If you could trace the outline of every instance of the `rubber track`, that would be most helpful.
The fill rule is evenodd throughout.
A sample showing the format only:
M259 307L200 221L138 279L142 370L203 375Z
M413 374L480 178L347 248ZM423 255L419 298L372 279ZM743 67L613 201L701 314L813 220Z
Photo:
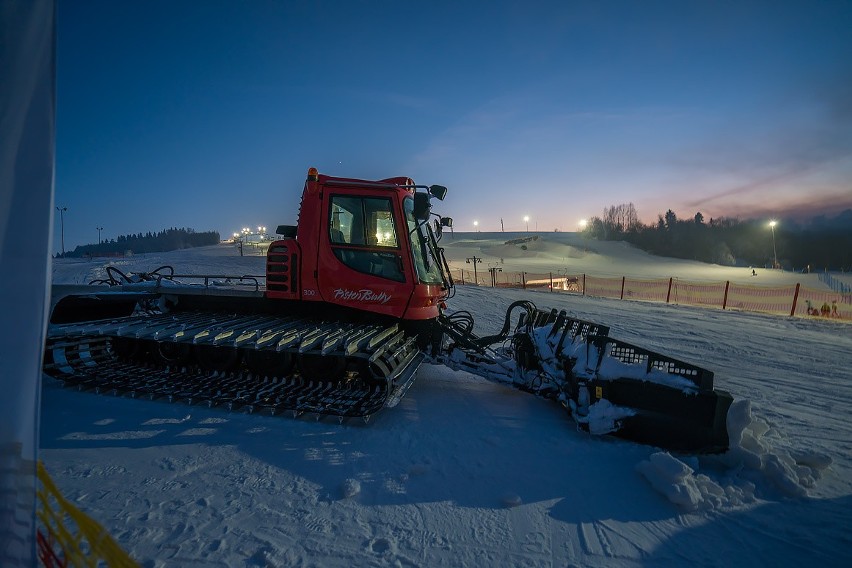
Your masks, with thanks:
M282 414L348 417L369 417L387 406L394 406L410 386L423 357L413 341L395 326L364 325L336 322L312 322L290 318L200 313L181 313L174 315L136 316L114 320L50 326L44 368L45 373L63 381L67 386L101 393L225 407L230 410ZM126 361L118 357L111 347L113 337L142 339L248 349L285 351L295 355L315 355L360 360L372 370L370 381L355 377L339 380L308 380L296 374L284 377L262 377L246 371L223 373L206 371L196 365L167 367L163 364Z

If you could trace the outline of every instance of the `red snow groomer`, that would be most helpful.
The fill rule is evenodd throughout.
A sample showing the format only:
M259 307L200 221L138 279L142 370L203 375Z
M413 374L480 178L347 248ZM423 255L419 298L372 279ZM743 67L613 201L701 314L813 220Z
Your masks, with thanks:
M405 177L371 181L322 175L311 167L304 186L297 226L280 226L266 256L266 288L252 291L186 284L167 266L148 273L126 275L109 266L107 278L88 288L54 286L44 372L80 389L267 413L368 418L383 408L395 406L411 385L424 358L560 401L582 428L682 451L723 451L729 446L725 420L732 399L728 393L713 389L713 372L608 337L608 327L569 316L566 312L540 310L526 300L509 305L501 332L482 338L474 334L471 314L446 308L455 288L439 242L443 227L452 227L452 220L431 212L432 199L443 199L447 191L442 185L422 186ZM515 309L521 312L513 328L510 316Z

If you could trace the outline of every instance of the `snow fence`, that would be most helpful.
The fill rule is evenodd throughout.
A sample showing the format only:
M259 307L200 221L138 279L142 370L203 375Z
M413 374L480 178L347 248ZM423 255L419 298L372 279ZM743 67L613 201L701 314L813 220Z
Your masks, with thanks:
M505 272L493 269L476 272L472 270L456 269L451 272L457 284L512 288L535 289L616 299L661 302L672 304L731 309L779 315L828 318L852 323L852 293L842 291L810 289L799 284L773 287L747 285L730 282L691 282L674 278L649 280L624 277L607 278L581 274L514 272Z

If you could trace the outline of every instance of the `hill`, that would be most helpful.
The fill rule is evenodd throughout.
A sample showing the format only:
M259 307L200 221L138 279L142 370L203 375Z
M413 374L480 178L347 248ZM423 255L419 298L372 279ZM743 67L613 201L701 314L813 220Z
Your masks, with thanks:
M825 287L816 274L804 274L788 271L756 268L757 277L752 276L752 267L734 267L654 255L624 241L601 241L584 238L583 234L571 232L523 233L445 233L441 243L452 269L472 269L466 260L475 256L482 259L481 266L485 269L492 265L499 266L506 272L557 273L562 270L570 274L585 274L610 277L628 277L654 279L673 277L693 281L728 281L754 285L779 286L799 283L817 289ZM531 242L516 244L505 244L510 240L539 237Z

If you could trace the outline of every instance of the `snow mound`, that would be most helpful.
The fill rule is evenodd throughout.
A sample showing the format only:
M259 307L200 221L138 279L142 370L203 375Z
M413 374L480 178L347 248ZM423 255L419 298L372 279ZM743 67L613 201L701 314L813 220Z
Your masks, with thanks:
M599 435L603 435L618 430L622 419L636 414L635 410L629 408L613 405L609 400L602 399L589 407L588 418L588 426L590 434Z
M347 499L351 498L360 493L361 489L361 485L359 481L351 478L347 478L341 485L341 495L343 499Z
M717 482L707 475L698 473L698 458L678 459L665 452L658 452L636 466L637 471L645 477L655 489L673 503L687 510L710 509L736 506L754 501L760 492L776 490L786 497L799 498L808 496L808 489L813 488L825 469L833 463L831 457L817 452L791 451L775 448L765 435L772 430L765 421L752 415L750 400L739 400L731 406L727 419L730 446L729 451L718 457L706 458L709 463L719 462L726 470Z
M736 492L732 491L730 498L725 489L705 475L696 473L694 468L665 452L658 452L650 456L648 460L640 462L636 468L651 484L658 491L674 504L691 511L699 509L714 508L726 502L730 502L732 497L737 497Z
M727 425L731 449L722 458L726 466L762 474L774 487L788 497L803 497L807 495L807 489L813 488L825 469L833 463L831 457L818 452L790 451L773 447L771 440L767 439L766 434L772 429L765 421L752 415L750 400L741 400L735 402L730 408L727 419Z
M511 492L507 492L501 496L501 501L504 506L508 508L511 508L519 506L524 503L519 495L515 493Z

